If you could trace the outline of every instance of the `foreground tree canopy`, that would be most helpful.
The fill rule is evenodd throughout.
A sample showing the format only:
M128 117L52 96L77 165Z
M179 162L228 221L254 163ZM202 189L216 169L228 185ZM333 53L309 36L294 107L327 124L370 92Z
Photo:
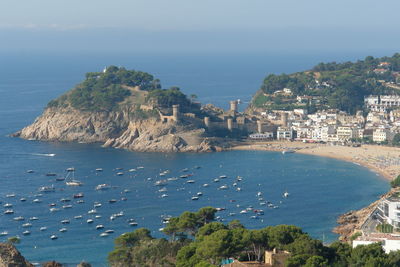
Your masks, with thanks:
M109 254L108 259L111 266L132 266L136 267L143 266L154 267L158 266L197 267L210 267L219 266L222 260L231 257L244 261L264 261L264 250L271 250L275 248L285 250L292 254L286 263L286 267L321 267L325 266L342 267L352 266L357 267L372 266L389 267L400 266L400 252L385 254L380 244L374 244L366 246L359 246L353 249L350 245L338 241L326 246L320 241L312 238L298 227L290 225L269 226L262 229L246 229L239 221L234 220L227 224L214 221L216 210L211 207L205 207L196 212L184 212L178 217L171 218L170 222L163 232L169 236L169 239L152 237L148 229L141 228L129 233L124 234L115 239L115 249Z

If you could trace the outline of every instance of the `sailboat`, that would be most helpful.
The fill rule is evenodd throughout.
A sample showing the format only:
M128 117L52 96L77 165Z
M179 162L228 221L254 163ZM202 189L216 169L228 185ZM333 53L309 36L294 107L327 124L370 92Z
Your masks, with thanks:
M69 186L79 186L83 185L83 183L77 180L76 181L74 175L75 171L69 171L66 177L66 185ZM72 177L68 177L70 176L70 173L72 173Z

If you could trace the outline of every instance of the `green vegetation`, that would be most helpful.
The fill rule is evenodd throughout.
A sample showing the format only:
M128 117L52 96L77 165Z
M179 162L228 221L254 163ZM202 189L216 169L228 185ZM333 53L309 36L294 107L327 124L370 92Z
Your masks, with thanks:
M13 237L9 237L7 240L9 243L14 244L18 244L22 241L21 240L20 238L16 236L11 236Z
M163 232L169 236L169 240L162 238L157 239L151 236L149 230L142 228L130 233L126 233L115 239L115 248L109 255L108 259L111 266L166 266L189 267L212 267L219 266L222 260L232 257L244 261L264 261L264 250L281 249L291 253L286 263L286 267L297 267L304 266L308 267L327 266L339 267L354 266L382 266L389 267L400 266L400 252L393 252L385 254L380 244L374 244L366 246L359 246L353 249L350 245L336 241L328 246L323 245L321 241L313 239L299 228L295 226L286 225L270 226L257 230L246 229L239 221L235 220L227 224L213 221L215 216L216 210L210 207L206 207L196 212L184 212L178 217L172 218Z
M182 112L186 112L190 111L192 102L187 98L185 94L182 93L178 87L172 87L169 89L159 89L151 90L148 95L147 98L148 101L153 101L158 106L162 108L169 108L173 106L171 105L178 104L179 104Z
M260 91L266 95L257 94L252 103L255 107L262 107L269 106L267 102L272 100L274 104L280 106L279 100L274 92L289 88L293 93L285 98L291 103L295 103L295 96L302 95L321 97L322 101L318 104L320 108L336 108L354 114L356 110L362 109L364 96L374 94L393 93L394 89L385 86L383 82L396 82L396 72L400 71L400 54L398 53L390 57L374 58L370 56L356 62L333 63L321 63L316 66L310 71L296 73L288 75L286 74L277 75L273 74L268 75L264 80ZM283 108L292 109L291 105ZM384 65L380 64L385 61Z
M391 187L394 188L399 187L400 185L400 175L398 175L395 179L391 181Z
M384 223L385 224L381 224L376 227L377 231L384 233L393 233L393 231L394 227L392 225Z
M362 236L362 233L361 232L357 232L353 234L350 238L351 242L352 241L356 239L361 236Z

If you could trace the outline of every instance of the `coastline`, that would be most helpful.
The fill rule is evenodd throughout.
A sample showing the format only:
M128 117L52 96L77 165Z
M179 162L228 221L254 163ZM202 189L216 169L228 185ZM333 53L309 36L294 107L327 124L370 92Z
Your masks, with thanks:
M400 148L384 146L370 145L364 145L360 147L336 146L325 144L306 143L295 141L296 142L280 141L269 141L271 142L237 143L228 150L249 150L272 151L278 152L288 150L295 150L297 153L325 157L332 158L349 162L366 167L381 177L389 181L394 180L400 172Z

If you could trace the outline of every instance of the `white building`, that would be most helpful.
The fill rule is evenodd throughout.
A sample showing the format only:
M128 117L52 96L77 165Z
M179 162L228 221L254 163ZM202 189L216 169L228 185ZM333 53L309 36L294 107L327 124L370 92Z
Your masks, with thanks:
M378 211L377 215L378 219L381 223L387 223L391 225L396 228L400 228L400 198L395 196L391 196L391 197L385 199L379 203L378 207Z
M380 143L381 142L389 141L393 140L395 133L392 132L388 129L380 128L373 130L373 141L376 142Z
M283 127L278 127L277 132L277 140L292 140L294 136L293 135L293 130L289 128Z
M273 136L273 132L265 132L263 133L255 133L248 136L252 139L273 139L274 135Z
M395 108L400 107L400 96L398 95L388 95L374 96L369 96L364 98L364 102L367 108L371 110L371 111L386 112L388 108Z
M348 141L353 138L358 138L358 129L353 127L346 126L342 126L337 128L337 136L339 141Z
M382 247L385 252L385 253L389 253L392 251L396 251L400 250L400 236L398 235L390 234L376 233L372 233L367 236L361 236L354 240L352 244L353 248L354 248L360 245L367 245L375 243L381 243Z

